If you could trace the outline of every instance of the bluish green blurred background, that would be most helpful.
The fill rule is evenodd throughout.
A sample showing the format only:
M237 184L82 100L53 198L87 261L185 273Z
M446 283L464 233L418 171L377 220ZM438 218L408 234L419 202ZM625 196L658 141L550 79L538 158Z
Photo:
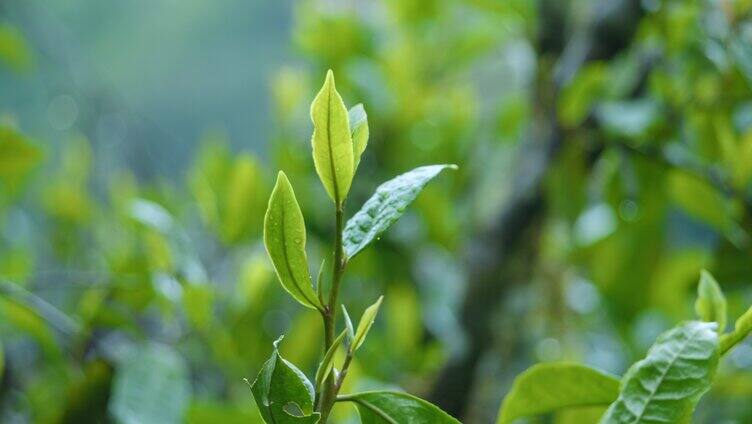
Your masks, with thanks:
M329 252L333 228L332 207L315 174L311 158L309 105L330 67L347 105L365 104L372 135L348 200L347 213L354 213L380 182L421 164L458 163L461 170L439 178L384 238L349 264L341 298L356 317L383 292L384 307L342 390L394 387L424 396L467 423L491 423L513 378L535 361L576 360L619 375L646 351L658 333L690 317L701 268L712 271L729 297L732 318L752 305L752 2L745 0L446 0L152 1L1 0L0 9L0 423L170 423L261 422L243 378L253 379L271 350L271 342L286 332L281 352L311 377L322 355L320 318L289 299L276 281L260 240L261 222L275 173L282 168L291 179L306 218L312 274ZM752 344L740 345L722 365L712 391L702 400L694 422L752 422ZM334 422L355 422L350 406L336 406ZM532 422L577 423L564 413Z

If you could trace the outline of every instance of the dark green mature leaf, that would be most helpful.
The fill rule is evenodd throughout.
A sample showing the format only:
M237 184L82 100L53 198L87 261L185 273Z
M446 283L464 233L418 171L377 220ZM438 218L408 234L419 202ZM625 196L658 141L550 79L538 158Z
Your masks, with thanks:
M443 164L424 166L420 167L398 176L388 181L377 188L375 193L347 223L344 230L344 248L348 258L352 258L370 243L377 238L402 216L406 208L417 196L428 182L446 168L457 169L456 165L449 165Z
M366 112L362 104L357 104L348 111L349 121L352 136L353 146L354 168L356 171L361 157L366 148L369 136L369 129Z
M499 424L509 423L519 418L553 412L561 409L588 406L603 405L604 408L616 400L619 394L619 380L613 376L583 365L568 363L542 363L531 367L516 378L502 405L497 422Z
M256 379L251 386L252 393L262 416L267 424L292 424L317 423L320 417L319 413L313 412L314 402L314 388L303 373L290 362L282 358L278 351L278 345L282 338L274 342L274 349L270 358L263 366Z
M190 386L187 366L181 357L167 346L152 344L142 349L118 366L109 403L109 409L117 422L125 424L166 424L183 422L184 415L190 400Z
M350 130L348 112L336 88L333 74L331 70L327 72L324 84L311 105L311 117L314 127L312 138L313 157L315 168L327 192L335 203L340 204L344 201L350 188L354 172L354 157L352 136Z
M446 423L459 424L459 421L449 415L431 403L406 393L386 391L373 391L339 397L339 401L347 401L355 403L359 413L362 424L441 424Z
M601 424L628 423L675 423L684 421L692 412L698 400L708 389L717 366L719 355L719 344L716 323L690 321L668 331L659 336L645 358L632 366L622 380L619 397L610 407L601 420Z
M313 284L309 272L305 249L306 241L306 231L303 216L290 183L284 173L280 171L274 188L270 198L267 211L264 220L264 243L275 270L284 289L290 293L298 302L307 307L321 309L321 304L313 288Z
M727 306L725 297L719 285L712 275L705 270L702 270L701 277L698 287L698 296L695 305L695 310L698 317L704 321L718 323L718 332L723 333L726 327L727 321Z

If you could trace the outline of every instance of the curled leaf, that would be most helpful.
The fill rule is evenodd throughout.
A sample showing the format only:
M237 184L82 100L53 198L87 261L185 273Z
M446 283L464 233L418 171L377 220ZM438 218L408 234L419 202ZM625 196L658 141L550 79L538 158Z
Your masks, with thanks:
M314 390L312 385L301 371L290 362L282 358L278 350L278 346L282 338L274 342L274 349L270 358L263 366L256 379L251 385L251 391L264 421L269 424L316 424L321 416L318 412L313 412L314 402Z

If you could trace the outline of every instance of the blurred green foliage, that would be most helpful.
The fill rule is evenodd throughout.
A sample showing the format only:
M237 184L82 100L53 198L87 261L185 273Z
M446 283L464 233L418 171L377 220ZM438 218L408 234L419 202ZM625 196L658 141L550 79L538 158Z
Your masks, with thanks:
M567 65L595 21L610 13L599 1L456 0L352 2L302 0L294 3L291 35L297 57L269 78L270 133L263 152L242 148L219 130L207 130L191 162L172 175L147 175L112 156L84 115L73 129L48 140L24 129L34 125L16 119L13 109L0 111L0 422L170 422L261 422L243 377L256 376L279 333L287 333L281 353L311 378L321 357L322 331L316 311L302 311L277 287L260 239L263 215L275 173L281 166L292 181L308 227L308 254L312 274L331 248L331 207L311 165L309 103L327 68L333 68L342 97L368 105L370 138L346 207L350 214L366 200L378 183L423 163L458 163L458 174L430 185L390 233L351 262L341 296L353 301L350 312L357 317L382 291L386 296L379 318L350 370L343 392L396 386L429 397L452 371L446 365L478 347L471 385L450 388L466 397L460 418L467 423L491 423L514 376L533 363L572 359L620 375L672 324L691 315L700 269L710 269L727 296L729 317L739 316L752 302L752 3L746 0L642 1L630 37L609 57L591 56L575 67ZM752 344L741 344L718 368L715 382L698 407L695 422L752 422ZM5 18L0 7L0 79L12 84L40 71L32 29ZM505 287L473 326L477 257L494 266L486 283ZM528 199L535 208L515 239L495 237L507 210ZM352 422L353 408L337 406L333 421ZM559 141L543 161L537 159L551 133ZM137 150L139 163L155 160ZM80 111L94 114L95 103ZM631 25L625 17L613 25Z

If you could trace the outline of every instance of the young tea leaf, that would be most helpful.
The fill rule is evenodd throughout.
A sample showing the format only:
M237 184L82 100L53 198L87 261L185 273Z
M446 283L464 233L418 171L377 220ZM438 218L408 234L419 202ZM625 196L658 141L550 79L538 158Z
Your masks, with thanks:
M264 220L264 244L283 288L291 294L295 299L306 307L321 309L321 304L314 290L308 267L305 249L306 239L306 233L304 219L291 186L285 174L280 171L278 175L277 181L270 198L267 211Z
M347 223L344 230L343 238L345 252L348 258L352 258L385 231L402 216L407 206L412 203L427 183L445 169L457 169L456 165L431 165L417 168L388 181L377 188L375 193Z
M718 323L718 332L723 333L726 327L727 319L727 305L725 297L719 285L712 275L705 270L702 270L700 281L698 287L698 296L695 305L695 311L699 318L707 322L714 322Z
M736 320L734 331L731 332L722 336L720 340L720 348L721 354L724 354L741 341L752 331L752 307L751 307Z
M498 417L497 424L505 424L510 423L519 418L549 413L564 409L600 405L604 408L616 400L619 394L619 380L615 377L583 365L568 363L541 363L533 366L517 377L504 400Z
M369 136L369 129L366 112L362 104L357 104L348 111L349 120L353 145L354 170L357 170L361 157L366 148Z
M420 423L431 424L460 424L460 422L437 407L426 401L406 393L385 391L373 391L338 397L338 401L354 402L357 408L362 424L416 424Z
M317 371L315 380L316 388L320 388L333 368L334 355L341 344L348 331L345 330L336 338L325 354Z
M328 194L337 205L342 204L349 190L354 172L353 143L349 123L348 112L336 88L333 73L329 70L324 83L311 105L311 117L314 127L312 138L312 148L315 168Z
M318 422L321 414L313 412L314 402L314 389L304 374L290 362L282 358L278 350L278 345L282 338L274 342L274 349L270 358L263 366L256 379L251 385L251 390L262 417L267 424L314 424Z
M351 319L344 304L340 306L342 306L343 315L345 322L347 338L348 350L350 345L351 347L355 337L354 327Z
M646 358L632 365L622 380L618 399L611 405L601 420L600 424L645 423L676 423L686 419L692 412L701 396L709 389L719 359L717 324L695 321L691 321L676 327L660 335L647 354Z
M355 352L363 343L374 321L384 297L380 296L376 302L365 310L358 325L357 331L355 333L352 344L350 348L350 352Z

